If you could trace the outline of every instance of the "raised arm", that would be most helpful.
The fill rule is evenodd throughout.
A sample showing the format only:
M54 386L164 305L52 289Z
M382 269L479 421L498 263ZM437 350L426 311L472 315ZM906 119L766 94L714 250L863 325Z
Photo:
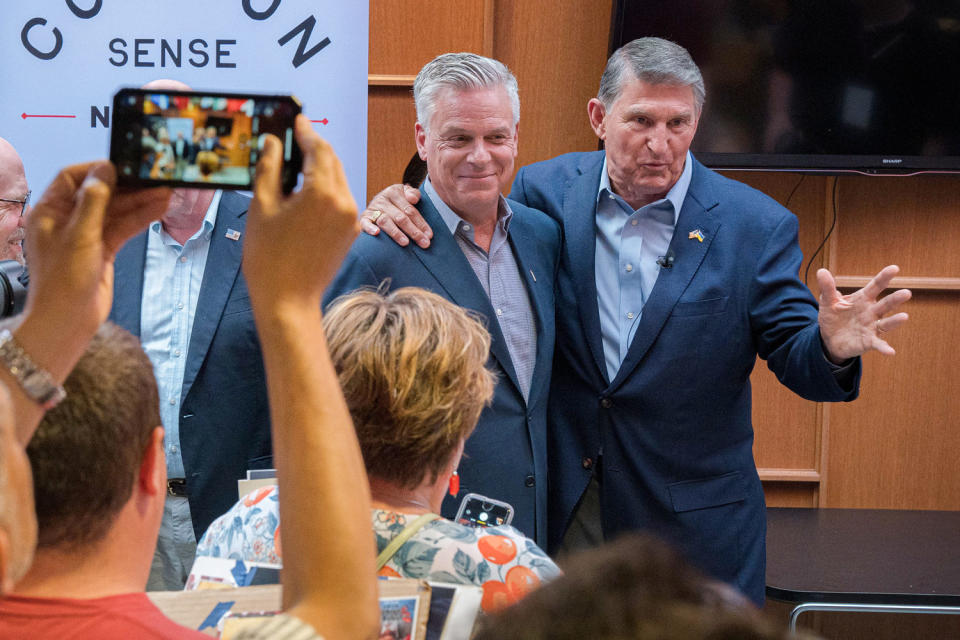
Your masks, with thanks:
M420 200L420 191L408 185L394 184L384 189L372 199L361 217L361 229L369 235L378 235L381 230L401 246L406 246L411 238L424 249L429 246L433 233L414 205Z
M342 168L331 147L314 132L304 116L298 116L295 135L304 155L304 182L302 191L285 198L280 191L281 144L273 136L267 139L257 173L254 199L250 207L244 251L244 269L263 352L273 433L274 460L277 466L285 558L283 575L284 609L312 626L328 640L365 638L376 635L378 616L374 561L375 551L371 532L369 490L358 442L326 345L320 314L321 297L358 232L356 210Z
M106 318L112 305L113 285L113 260L118 249L132 236L165 212L170 195L168 188L115 194L115 169L107 161L70 166L60 172L28 216L26 236L26 253L29 257L30 283L25 310L12 334L17 347L38 367L48 372L54 384L61 385L83 352L98 327ZM5 366L0 366L0 378L11 392L18 440L26 446L45 412L44 407L25 393L21 384Z

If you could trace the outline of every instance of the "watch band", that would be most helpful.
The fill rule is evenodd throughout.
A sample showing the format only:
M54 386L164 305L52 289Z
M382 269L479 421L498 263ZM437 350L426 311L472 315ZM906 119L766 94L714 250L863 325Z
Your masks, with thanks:
M66 392L62 386L58 384L50 373L35 364L29 356L17 342L9 330L3 329L0 333L0 362L17 381L23 391L27 396L46 410L52 409L66 397Z

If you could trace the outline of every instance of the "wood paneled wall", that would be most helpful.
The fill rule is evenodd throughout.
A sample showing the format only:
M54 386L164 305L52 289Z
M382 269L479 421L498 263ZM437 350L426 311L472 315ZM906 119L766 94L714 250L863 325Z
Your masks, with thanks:
M452 3L439 0L372 0L370 8L370 75L368 149L368 198L387 185L398 182L407 163L416 149L414 142L415 113L411 92L413 79L422 66L438 54L454 51L469 51L497 58L508 66L519 80L521 113L518 166L570 151L597 149L597 141L586 118L586 102L595 95L607 54L612 2L583 2L576 0L458 0Z
M960 345L960 255L953 247L953 240L960 237L960 176L919 176L905 177L845 175L839 177L805 176L789 207L799 216L803 254L810 257L831 223L835 201L838 221L829 241L810 269L810 287L817 291L815 273L818 266L828 266L847 293L861 286L886 264L898 263L902 272L893 285L910 287L915 295L907 309L912 319L888 338L898 352L895 357L866 354L860 397L852 403L820 405L798 399L780 386L760 361L754 375L755 456L763 479L779 481L767 483L768 502L775 505L796 503L799 494L807 506L960 510L960 476L954 470L960 455L960 379L952 365ZM730 172L731 176L761 189L782 202L799 178L798 174Z
M960 510L960 475L955 471L960 453L960 378L953 369L960 349L960 176L887 177L802 175L783 172L727 172L731 177L746 182L786 204L800 219L800 245L807 260L822 241L837 209L837 226L811 268L808 283L816 294L816 268L828 266L849 293L889 262L902 267L900 282L915 292L909 305L910 322L889 338L898 355L891 358L869 353L865 358L860 398L852 403L826 405L804 401L781 386L760 360L753 375L756 458L770 505ZM368 196L398 180L415 149L413 138L414 112L410 88L420 66L445 51L472 51L499 58L513 70L520 84L521 113L519 166L565 152L596 149L597 142L587 123L586 101L595 94L606 57L612 2L573 0L373 0L370 10L370 60ZM831 637L863 637L855 620L830 624L831 616L822 616L821 631ZM888 624L889 637L901 637L903 627Z

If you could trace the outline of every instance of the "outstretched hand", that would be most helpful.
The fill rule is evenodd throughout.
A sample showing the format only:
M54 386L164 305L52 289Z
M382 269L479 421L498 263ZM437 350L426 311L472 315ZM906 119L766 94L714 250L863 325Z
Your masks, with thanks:
M820 292L819 324L822 338L830 359L837 364L871 350L887 355L894 355L895 351L886 341L886 335L906 322L909 316L903 312L895 312L912 296L908 289L898 290L880 299L879 295L899 272L899 267L892 265L883 268L864 288L848 295L840 295L833 276L827 269L818 269L817 276Z
M433 232L414 205L419 202L421 196L419 190L407 185L395 184L384 189L371 200L361 218L361 229L369 235L378 235L382 230L400 246L406 246L411 239L423 248L429 247Z

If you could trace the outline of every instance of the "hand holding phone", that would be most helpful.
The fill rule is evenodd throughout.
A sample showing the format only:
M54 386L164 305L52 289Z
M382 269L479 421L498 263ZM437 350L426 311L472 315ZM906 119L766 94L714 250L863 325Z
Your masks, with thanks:
M513 507L508 503L500 501L475 493L468 493L462 500L455 519L457 523L469 526L486 527L510 524L514 513Z
M282 186L288 194L296 185L302 162L300 150L294 141L294 120L303 108L295 96L201 92L149 89L122 89L114 96L110 159L117 168L118 184L125 186L178 186L196 188L252 190L255 168L262 149L262 137L268 133L277 136L283 144Z

